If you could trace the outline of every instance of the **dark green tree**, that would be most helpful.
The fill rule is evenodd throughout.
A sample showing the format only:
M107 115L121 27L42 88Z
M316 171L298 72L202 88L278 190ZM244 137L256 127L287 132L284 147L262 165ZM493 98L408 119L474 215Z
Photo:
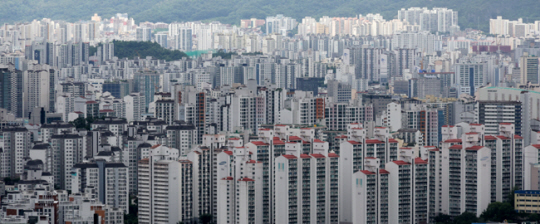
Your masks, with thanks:
M185 57L189 57L185 53L177 50L171 50L163 48L157 43L153 42L124 41L114 41L115 56L119 58L127 58L132 59L136 57L145 58L148 56L151 56L155 59L170 61L175 60L179 60Z
M78 129L86 128L86 119L82 117L80 117L71 122L74 126Z
M213 56L211 57L221 57L223 59L231 59L233 55L238 55L234 52L226 52L223 50L219 50L211 55Z
M212 214L202 214L200 217L200 222L203 224L208 224L212 223L213 218Z
M465 212L460 215L455 217L452 223L455 224L470 224L479 221L475 214L469 212Z
M134 196L130 196L129 205L129 214L125 214L124 217L124 223L129 224L137 224L138 222L138 199Z
M529 214L527 218L529 222L530 221L540 221L540 215L539 215L535 213L531 213L533 214Z
M515 204L515 191L518 190L520 190L516 187L515 186L509 194L508 197L507 202L510 203L513 208Z
M435 217L434 218L434 222L437 224L450 224L452 219L451 216L444 214L441 213Z
M480 216L484 221L501 222L505 220L512 221L510 220L515 220L517 214L514 209L514 208L510 203L506 202L494 202L489 204L487 209Z

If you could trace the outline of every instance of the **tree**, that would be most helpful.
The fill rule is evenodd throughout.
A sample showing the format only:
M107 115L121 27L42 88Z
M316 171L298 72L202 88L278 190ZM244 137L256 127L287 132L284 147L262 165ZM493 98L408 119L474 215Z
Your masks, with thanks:
M236 53L232 52L225 52L225 51L221 49L219 50L215 53L212 54L212 57L221 57L223 59L231 59L232 57L232 55L237 55Z
M3 179L4 183L7 185L13 185L21 180L19 179L21 178L13 178L13 179L9 177L7 177Z
M138 198L137 198L134 196L130 196L129 205L129 214L125 214L124 217L124 223L135 224L139 223L138 222Z
M514 186L512 190L509 194L508 197L507 202L511 204L512 207L514 207L515 203L515 191L519 189L518 188Z
M96 119L90 116L86 118L80 117L71 122L77 129L84 129L89 130L91 129L91 125Z
M460 215L455 217L452 223L457 224L468 224L476 222L478 222L478 219L475 214L469 212L465 212Z
M451 222L451 216L441 213L438 213L440 214L435 217L434 218L434 222L437 224L450 224Z
M210 224L212 222L213 218L212 214L203 214L200 216L200 220L202 224Z
M530 221L540 221L540 215L533 213L531 214L529 214L527 218L529 222Z
M86 119L82 117L80 117L71 122L74 126L78 129L86 128Z
M515 220L517 214L514 209L514 208L510 203L506 202L494 202L489 204L487 209L482 213L480 217L486 221L501 222L505 220Z

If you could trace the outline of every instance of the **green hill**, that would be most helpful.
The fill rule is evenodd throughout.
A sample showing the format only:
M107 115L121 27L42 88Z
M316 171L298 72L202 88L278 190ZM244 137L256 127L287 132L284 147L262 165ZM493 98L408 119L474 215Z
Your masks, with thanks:
M225 23L239 24L239 20L253 17L264 18L269 15L282 14L300 19L306 16L318 17L326 15L331 16L353 16L357 14L380 13L387 19L391 19L397 16L397 10L401 8L416 7L447 7L458 11L460 16L460 27L465 28L477 28L488 30L489 18L494 18L499 15L509 19L516 19L521 17L527 22L540 20L540 4L534 0L116 0L112 1L108 0L1 0L0 5L0 23L23 22L45 17L60 20L74 21L83 20L89 20L93 14L97 13L104 17L109 18L116 13L127 13L138 22L144 21L163 22L205 20L218 20Z
M121 59L125 58L132 59L136 57L145 58L148 56L151 56L155 59L170 61L175 60L179 60L185 57L189 57L187 54L178 50L171 50L163 48L157 43L153 42L122 41L113 41L114 45L115 56ZM89 51L90 55L94 55L98 47L90 47Z

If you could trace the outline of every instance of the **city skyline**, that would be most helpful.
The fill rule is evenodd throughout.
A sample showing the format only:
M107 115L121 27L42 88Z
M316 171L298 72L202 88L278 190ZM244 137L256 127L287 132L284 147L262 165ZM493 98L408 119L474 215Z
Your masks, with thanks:
M512 20L498 15L485 22L490 31L466 28L470 15L454 8L426 7L400 7L394 19L371 13L345 17L316 16L290 17L285 14L237 19L239 26L218 22L139 22L126 13L117 13L110 18L95 15L74 23L47 19L0 25L0 223L74 224L165 223L236 223L241 224L270 223L387 224L400 223L429 224L540 221L540 37L540 21ZM151 2L140 2L150 8Z

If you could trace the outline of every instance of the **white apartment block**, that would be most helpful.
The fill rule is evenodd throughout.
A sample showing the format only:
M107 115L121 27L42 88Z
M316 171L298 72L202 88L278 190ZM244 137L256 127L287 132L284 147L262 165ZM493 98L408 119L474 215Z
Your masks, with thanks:
M348 126L347 137L347 141L340 142L339 181L339 187L340 218L342 222L350 222L353 218L353 200L350 196L353 192L353 176L355 172L366 169L365 167L366 159L377 158L383 163L387 163L398 159L398 154L397 141L389 137L389 129L385 127L378 127L374 128L373 133L374 139L367 138L367 130L362 128L362 124L354 123Z
M263 219L263 183L262 178L263 164L253 160L242 163L240 172L241 178L235 180L232 176L221 178L219 181L219 185L217 188L217 220L222 221L225 223L261 223Z
M526 184L527 174L525 167L523 153L529 153L522 151L523 138L514 134L514 124L499 123L499 134L495 136L485 134L486 130L485 125L460 123L455 126L446 126L442 128L443 141L440 149L434 149L428 150L430 169L430 215L447 214L455 217L466 211L479 215L486 209L489 203L497 201L504 201L514 186L521 188Z
M388 223L421 223L429 221L428 206L428 168L427 161L425 161L420 158L415 158L411 153L408 157L404 157L403 160L397 160L386 164L385 169L389 172L388 177Z
M160 119L164 121L168 124L171 125L175 119L174 118L175 112L175 108L174 101L171 99L162 99L155 101L155 110L154 117Z
M79 163L83 161L85 157L85 143L83 137L76 134L71 134L65 133L63 134L53 135L51 138L51 145L53 153L53 161L52 165L53 169L54 183L62 189L72 189L71 184L71 170L75 164Z
M294 98L291 99L285 102L285 109L281 110L279 118L279 123L284 124L302 124L309 125L316 124L321 121L324 117L324 98L314 98L312 92L296 91Z
M383 125L389 128L391 132L397 132L402 127L402 123L401 118L402 120L401 111L401 104L400 104L394 102L387 104L386 119Z
M128 122L134 121L138 121L142 120L142 116L146 111L145 102L145 98L144 94L140 93L131 93L131 94L124 96L124 101L126 109L125 108L126 113L126 117L125 117Z
M276 173L275 180L275 212L276 223L288 223L292 222L303 223L335 223L339 222L338 186L332 183L337 183L338 156L334 153L330 153L326 156L322 154L299 154L298 157L293 155L283 155L275 159L275 165L274 169Z
M445 142L441 148L440 157L435 159L440 161L440 184L434 183L441 186L440 190L441 196L439 202L435 201L440 207L440 211L433 214L447 214L453 216L457 216L464 212L470 212L478 216L486 209L491 200L491 190L489 190L491 185L491 149L479 145L475 145L467 147L460 144L447 143ZM471 134L468 138L478 138L477 134Z
M388 208L389 204L388 197L388 177L389 172L380 168L380 160L375 158L366 159L365 169L354 173L352 186L353 192L351 196L353 201L352 210L354 211L353 216L352 223L364 224L367 223L388 223Z
M87 187L91 187L96 190L98 200L102 203L111 207L122 209L125 213L129 213L129 194L128 167L122 163L112 162L107 162L103 160L97 160L93 162L78 163L72 168L71 185L72 188L70 189L72 193L83 193Z
M192 162L185 160L178 161L174 160L155 160L152 158L139 161L138 172L138 199L139 211L138 215L140 223L166 223L193 222L193 208L192 204L193 194L193 190L192 175Z
M194 145L198 143L198 136L197 131L194 125L186 123L181 123L179 124L175 124L167 126L165 131L167 136L167 145L171 147L179 150L179 155L185 155L192 149Z
M76 129L74 125L66 122L53 122L49 124L42 124L39 129L39 140L43 142L50 142L53 135L58 135L64 133L62 132L72 133L76 131Z
M39 65L37 70L29 70L24 72L24 82L26 83L24 91L25 100L26 102L25 106L25 110L28 114L31 110L36 107L44 107L45 111L49 111L50 104L50 95L51 87L50 83L51 79L51 75L49 71L45 65L43 70Z
M330 103L329 105L325 105L325 109L326 127L330 130L346 130L349 124L358 122L363 123L366 121L374 121L373 112L373 107L370 105L357 106L355 105L350 105L347 103ZM401 116L401 112L399 115Z

